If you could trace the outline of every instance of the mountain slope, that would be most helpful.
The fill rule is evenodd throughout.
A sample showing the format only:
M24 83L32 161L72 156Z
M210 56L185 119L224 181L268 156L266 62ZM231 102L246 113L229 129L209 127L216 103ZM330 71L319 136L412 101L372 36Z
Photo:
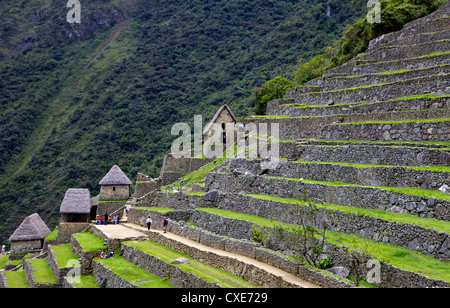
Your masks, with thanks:
M98 182L113 164L119 164L132 179L138 170L157 175L163 157L174 137L170 135L170 127L177 122L191 122L195 114L203 114L206 122L223 103L230 104L238 116L246 115L253 106L251 89L284 72L293 76L297 60L319 54L341 34L345 25L366 14L365 1L317 1L312 4L307 1L214 1L198 0L189 2L136 0L82 1L82 21L80 25L66 23L65 17L69 9L57 1L7 1L0 4L0 147L0 241L4 241L26 215L37 211L51 227L59 220L58 208L66 189L70 187L87 187L94 194L98 192Z

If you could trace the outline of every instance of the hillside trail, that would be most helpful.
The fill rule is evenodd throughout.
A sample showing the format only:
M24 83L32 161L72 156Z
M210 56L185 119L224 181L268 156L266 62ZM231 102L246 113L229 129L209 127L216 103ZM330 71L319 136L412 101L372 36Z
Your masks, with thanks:
M247 264L250 264L260 268L274 275L281 277L285 280L302 288L320 288L319 286L288 273L282 270L267 264L245 256L225 251L210 247L169 232L165 233L160 230L152 230L148 231L147 228L138 225L126 223L121 225L115 225L121 227L119 232L118 227L115 228L116 236L123 238L132 237L129 235L136 234L132 232L147 233L152 232L157 233L169 239L174 240L188 246L207 252L236 259Z

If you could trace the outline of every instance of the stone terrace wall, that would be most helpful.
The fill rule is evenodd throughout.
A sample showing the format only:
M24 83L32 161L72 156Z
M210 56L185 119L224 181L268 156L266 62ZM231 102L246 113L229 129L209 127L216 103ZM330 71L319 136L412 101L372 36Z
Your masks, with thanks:
M297 103L305 103L311 105L328 105L332 103L336 104L358 102L376 102L381 99L386 100L394 99L407 96L437 93L450 86L450 82L448 74L409 79L405 81L401 81L375 85L376 86L344 89L326 92L310 93L303 94L296 89L291 90L286 93L285 98L294 100Z
M324 118L272 118L268 117L254 118L251 121L257 125L260 123L267 123L269 132L271 123L279 124L279 138L292 140L309 138L324 139L351 140L386 141L396 140L403 141L446 141L450 140L450 121L430 121L424 120L412 122L405 119L395 120L375 120L374 123L360 123L368 120L369 115L355 115L351 116L328 116ZM393 118L397 118L414 116L415 112L401 112L393 114L385 114ZM443 115L449 114L447 110L442 111L434 111L436 114ZM379 123L376 121L390 121L393 123ZM345 119L350 121L342 124ZM379 116L384 118L384 113ZM432 111L426 113L431 115Z
M381 186L414 187L426 183L430 189L439 189L441 186L450 182L450 174L446 172L427 170L422 170L405 167L356 167L337 164L323 163L312 163L290 162L281 161L276 169L269 170L267 175L271 176L291 178L302 178L319 181L341 182L372 186ZM251 171L259 166L260 161L253 161L242 159L235 159L230 161L230 170L234 170L241 167Z
M333 231L356 235L376 241L409 248L441 260L450 261L450 241L448 233L442 232L416 225L386 220L374 217L323 208L317 210L324 216L329 227ZM293 210L299 207L299 205L277 201L265 200L241 194L229 194L218 201L218 207L235 212L244 213L288 223L295 224L300 224L300 214L294 214ZM319 228L323 222L313 222L314 226ZM231 234L233 235L234 230L230 230ZM218 227L219 231L223 226ZM236 235L235 238L242 238Z
M253 194L260 194L276 196L286 198L297 198L305 196L309 199L326 203L381 210L388 210L412 214L422 217L439 219L443 220L450 221L450 201L429 197L392 192L387 190L373 187L349 186L332 186L323 184L311 183L307 183L296 180L265 177L267 176L252 177L236 176L226 173L208 173L206 183L210 190L218 190L225 193L238 193L242 191Z
M402 100L394 100L382 102L355 104L350 104L331 106L313 106L301 108L296 108L294 104L279 105L275 103L271 104L268 103L267 115L289 115L295 117L311 117L335 115L356 114L376 114L390 112L394 112L402 110L414 110L437 109L450 109L450 95L429 99L426 98Z
M369 146L365 145L339 146L323 146L307 145L291 144L296 148L287 153L292 155L286 157L292 160L304 159L308 161L325 161L344 162L364 164L374 164L400 166L429 166L431 165L450 166L450 153L448 150L432 149L428 149L413 147L399 147L393 146L389 147L373 145Z
M123 258L135 264L140 266L149 272L163 278L164 277L168 277L171 284L180 288L223 288L218 284L207 281L194 274L185 271L181 268L175 265L171 264L143 251L134 248L125 244L121 244L121 254Z
M400 269L385 262L381 263L381 282L378 286L390 288L434 287L432 286L450 287L450 283L444 281L431 279L422 275L404 270ZM222 236L235 236L239 229L243 239L249 239L249 231L253 223L246 221L240 221L235 219L227 218L214 214L202 211L196 211L190 220L205 230L213 231ZM339 247L328 242L325 248L327 253L331 256L334 261L334 266L342 266L350 268L351 255L348 250L348 247ZM283 240L273 235L277 232L271 228L265 228L271 235L269 240L266 245L268 249L284 251ZM372 257L366 255L360 268L363 277L367 276L368 270L365 265ZM222 226L220 230L215 230L218 225ZM228 232L232 232L230 235ZM316 279L311 281L317 281Z
M261 248L257 244L253 243L225 238L209 234L202 230L188 226L184 226L185 231L182 236L192 234L191 239L206 245L210 242L211 236L223 243L227 247L230 252L246 255L288 272L301 278L315 283L324 287L335 288L341 288L352 287L349 284L330 275L324 274L287 259L280 255ZM156 233L150 233L151 239L166 246L185 253L210 265L220 268L233 274L237 275L254 284L269 288L275 288L298 287L297 285L293 285L282 278L269 273L255 266L246 264L236 259L203 251L170 239ZM174 222L171 222L172 228L168 231L177 234L180 230L180 226Z

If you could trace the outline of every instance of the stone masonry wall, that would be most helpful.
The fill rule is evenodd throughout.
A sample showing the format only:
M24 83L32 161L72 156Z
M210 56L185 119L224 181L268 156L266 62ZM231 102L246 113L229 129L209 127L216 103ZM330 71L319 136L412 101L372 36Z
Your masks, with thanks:
M209 173L206 179L206 183L210 190L218 190L224 193L238 193L242 191L253 194L259 194L276 196L284 198L297 198L305 196L309 199L332 204L342 205L381 210L388 210L412 214L422 217L439 219L443 220L450 221L450 201L431 197L398 193L374 187L348 186L336 186L314 183L308 183L297 180L277 178L272 178L264 176L254 177L235 176L228 173Z

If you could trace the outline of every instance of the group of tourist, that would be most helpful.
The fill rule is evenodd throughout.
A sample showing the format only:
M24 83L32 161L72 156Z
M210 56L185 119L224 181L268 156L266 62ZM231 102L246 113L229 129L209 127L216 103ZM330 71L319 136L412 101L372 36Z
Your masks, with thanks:
M120 220L120 215L118 212L115 216L111 217L106 212L104 216L101 216L97 215L96 220L96 224L99 225L115 224L119 224Z
M111 253L106 254L106 252L102 251L98 254L98 257L103 259L107 259L111 257L114 257L115 255L113 251L109 252Z
M165 217L163 219L163 227L164 233L167 233L168 219L169 218ZM150 230L152 222L152 220L150 216L149 215L147 220L146 221L146 225L147 223L148 230Z

